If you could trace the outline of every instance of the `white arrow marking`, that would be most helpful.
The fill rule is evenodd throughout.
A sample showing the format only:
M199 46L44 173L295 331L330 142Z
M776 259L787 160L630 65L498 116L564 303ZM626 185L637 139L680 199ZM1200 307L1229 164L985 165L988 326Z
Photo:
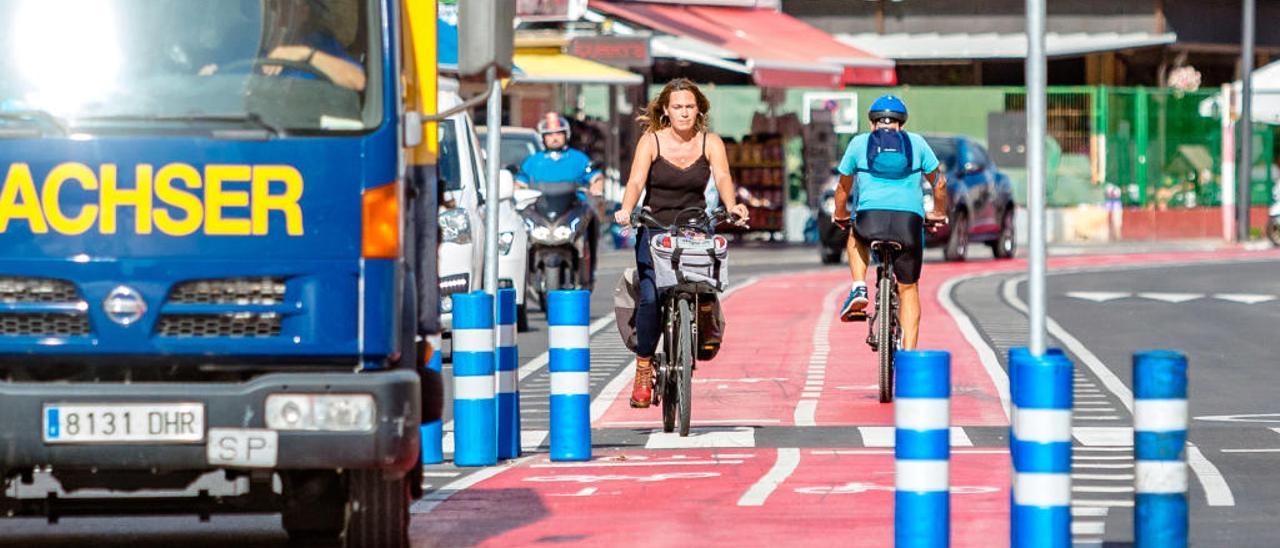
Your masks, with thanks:
M1276 296L1272 295L1250 294L1215 294L1213 298L1245 304L1256 304L1275 300Z
M1263 423L1280 423L1280 413L1269 413L1267 414L1251 414L1229 415L1209 416L1195 417L1195 420L1223 422L1240 422Z
M1204 294L1174 293L1147 292L1143 293L1138 293L1138 297L1146 298L1156 300L1172 303L1180 303L1204 297Z
M1121 298L1129 297L1132 293L1122 292L1067 292L1066 296L1100 303Z

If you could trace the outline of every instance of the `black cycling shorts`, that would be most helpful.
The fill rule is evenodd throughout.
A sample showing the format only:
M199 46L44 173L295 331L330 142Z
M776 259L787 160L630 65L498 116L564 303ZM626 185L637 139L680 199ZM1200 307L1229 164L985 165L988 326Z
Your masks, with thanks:
M861 210L856 213L853 234L863 246L870 250L870 243L876 240L897 242L902 245L902 250L894 260L894 272L899 284L914 284L918 282L922 270L923 254L923 218L915 213L890 210Z

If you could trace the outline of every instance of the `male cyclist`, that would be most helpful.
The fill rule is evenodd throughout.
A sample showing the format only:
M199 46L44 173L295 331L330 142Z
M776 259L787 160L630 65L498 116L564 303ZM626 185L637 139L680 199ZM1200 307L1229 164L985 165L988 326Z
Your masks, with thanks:
M523 162L516 177L517 182L527 185L542 183L575 182L588 187L590 194L594 196L602 195L603 188L603 175L597 170L593 169L590 158L584 152L568 147L570 128L567 119L555 112L548 112L542 121L537 124L537 130L546 149L529 155Z
M926 219L931 223L945 222L948 200L945 177L935 154L922 136L902 130L907 118L907 107L898 97L887 95L879 98L871 105L868 115L874 131L856 136L849 144L838 168L840 177L835 196L834 222L844 228L853 227L847 245L853 282L852 288L840 311L841 321L864 321L868 298L865 280L869 261L869 245L874 240L893 241L903 246L893 265L897 280L900 306L900 323L903 329L902 349L911 350L917 347L920 313L918 282L922 268L924 227ZM935 200L933 211L924 213L922 195L922 176L932 183ZM856 177L858 185L856 213L852 222L846 203Z

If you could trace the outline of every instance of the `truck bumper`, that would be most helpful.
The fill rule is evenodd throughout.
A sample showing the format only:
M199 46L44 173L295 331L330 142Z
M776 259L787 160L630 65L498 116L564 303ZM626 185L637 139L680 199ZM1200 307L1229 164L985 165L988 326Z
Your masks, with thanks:
M377 414L372 432L278 431L278 452L275 469L333 469L337 468L407 470L413 467L419 454L420 382L416 372L404 370L361 373L271 373L240 383L0 383L0 466L0 475L9 470L41 466L130 470L210 470L223 467L210 465L205 452L210 428L265 429L264 404L269 394L288 393L372 394ZM204 404L204 439L193 443L49 444L44 441L42 416L45 403L149 403L198 402Z

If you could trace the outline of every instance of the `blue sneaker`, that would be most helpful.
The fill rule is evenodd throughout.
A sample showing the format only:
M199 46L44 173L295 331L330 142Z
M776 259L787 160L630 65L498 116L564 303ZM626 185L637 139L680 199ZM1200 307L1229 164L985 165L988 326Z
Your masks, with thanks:
M865 285L858 285L851 290L842 307L840 316L842 322L866 321L865 309L868 304L868 293Z

